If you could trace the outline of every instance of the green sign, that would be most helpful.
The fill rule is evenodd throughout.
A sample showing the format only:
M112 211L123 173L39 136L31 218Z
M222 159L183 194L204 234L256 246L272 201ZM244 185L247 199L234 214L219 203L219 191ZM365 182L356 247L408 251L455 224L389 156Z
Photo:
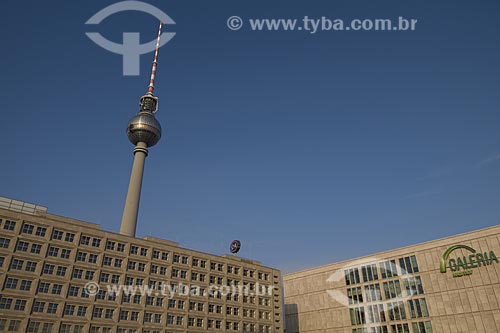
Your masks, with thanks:
M440 268L441 273L446 273L448 267L453 273L453 277L459 277L473 274L473 269L478 267L491 265L494 262L499 263L498 259L493 251L480 253L471 247L464 245L454 245L445 251L441 259ZM470 254L461 257L449 258L451 253L458 249L464 249L470 252Z

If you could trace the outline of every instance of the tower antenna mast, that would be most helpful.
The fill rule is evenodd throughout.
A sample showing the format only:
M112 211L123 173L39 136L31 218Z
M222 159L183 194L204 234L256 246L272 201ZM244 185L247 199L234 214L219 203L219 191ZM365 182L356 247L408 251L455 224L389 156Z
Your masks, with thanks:
M149 86L146 94L140 98L140 108L138 113L130 119L126 131L129 141L135 145L134 152L134 159L130 179L122 220L120 229L120 233L124 235L135 237L143 175L145 160L148 154L148 148L154 146L161 138L161 124L156 120L155 115L158 109L158 98L153 95L154 89L154 83L156 72L158 53L160 45L162 22L160 22L150 80Z
M162 28L162 22L160 21L158 33L155 50L154 59L153 61L151 74L150 81L148 88L148 94L153 95L154 87L154 83L156 72L158 53L160 45L160 41Z

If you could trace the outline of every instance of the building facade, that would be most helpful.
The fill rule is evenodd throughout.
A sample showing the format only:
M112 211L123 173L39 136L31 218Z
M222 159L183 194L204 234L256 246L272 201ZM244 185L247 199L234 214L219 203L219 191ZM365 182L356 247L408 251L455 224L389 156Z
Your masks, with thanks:
M372 333L415 333L500 332L500 265L497 257L500 253L500 225L484 229L394 250L285 275L284 278L286 333Z
M46 213L46 208L1 198L0 207L0 332L124 333L265 332L283 332L281 275L278 270L263 266L259 262L232 256L218 256L182 248L176 243L151 237L141 239L101 230L98 225ZM123 286L123 290L109 289L108 286ZM151 293L141 293L139 286Z

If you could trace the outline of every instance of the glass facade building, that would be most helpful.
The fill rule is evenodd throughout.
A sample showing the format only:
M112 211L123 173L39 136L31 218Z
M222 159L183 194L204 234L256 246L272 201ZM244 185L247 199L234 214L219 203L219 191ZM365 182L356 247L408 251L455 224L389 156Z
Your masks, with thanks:
M500 265L497 256L500 252L500 225L488 228L360 258L284 275L286 333L413 333L500 332Z

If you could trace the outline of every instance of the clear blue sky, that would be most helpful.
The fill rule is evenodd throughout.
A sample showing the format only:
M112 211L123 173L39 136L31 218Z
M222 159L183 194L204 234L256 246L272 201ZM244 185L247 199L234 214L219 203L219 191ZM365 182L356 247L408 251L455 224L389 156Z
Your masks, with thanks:
M163 138L147 157L138 230L139 236L152 235L180 242L183 246L217 254L227 253L231 239L242 240L241 254L289 272L489 226L500 223L500 3L496 1L394 1L390 0L300 1L181 1L150 1L175 19L177 36L160 50L156 92L160 98L158 117L163 127ZM122 31L138 31L144 43L156 37L157 19L139 12L118 13L91 29L83 22L112 1L4 1L0 16L1 28L0 97L2 101L0 128L3 144L0 172L0 195L48 206L50 212L101 224L104 229L118 231L132 162L132 148L124 133L128 119L137 112L139 97L146 92L152 53L142 55L140 77L122 77L122 57L103 50L85 37L85 31L97 31L112 41L121 42ZM416 32L275 32L229 31L225 20L233 14L245 18L277 18L328 17L349 19L413 17L419 19Z

